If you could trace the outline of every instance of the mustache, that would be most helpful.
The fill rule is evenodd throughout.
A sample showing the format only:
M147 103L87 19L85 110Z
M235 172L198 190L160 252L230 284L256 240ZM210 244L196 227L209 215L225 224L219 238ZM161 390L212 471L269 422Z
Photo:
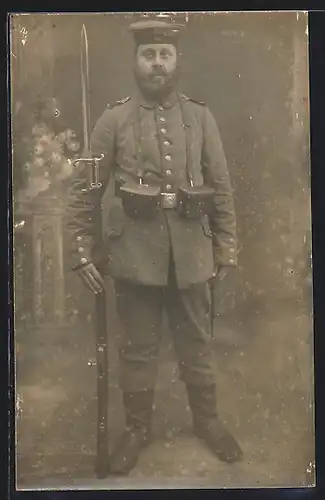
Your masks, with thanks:
M150 75L155 76L166 76L168 73L162 68L156 68L151 71Z

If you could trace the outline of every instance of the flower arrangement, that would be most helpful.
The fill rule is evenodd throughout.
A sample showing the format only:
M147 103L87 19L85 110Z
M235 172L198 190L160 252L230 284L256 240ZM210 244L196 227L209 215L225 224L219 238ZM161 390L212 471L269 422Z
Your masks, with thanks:
M27 160L23 166L27 177L27 185L24 189L25 195L29 197L37 196L41 192L45 191L55 184L61 183L72 175L74 168L74 161L80 154L80 144L74 131L70 129L66 129L65 131L55 134L46 123L38 123L33 126L31 137L25 140Z

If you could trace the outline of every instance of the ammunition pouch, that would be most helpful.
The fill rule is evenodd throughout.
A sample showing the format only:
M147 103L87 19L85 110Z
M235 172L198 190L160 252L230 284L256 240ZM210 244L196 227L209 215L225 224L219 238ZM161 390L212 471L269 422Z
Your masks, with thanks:
M215 190L208 186L202 185L200 186L184 186L179 188L178 193L178 199L177 208L180 215L190 219L203 217L201 216L205 215L211 215L213 208L213 202L215 194Z
M127 216L134 218L149 219L155 216L160 208L160 186L149 186L145 184L129 183L122 185L117 185L117 189L115 191L116 195L122 199L123 208Z
M204 185L200 186L183 186L178 189L177 193L161 193L161 186L150 186L146 184L131 182L123 184L116 182L115 187L115 195L121 198L124 211L130 218L153 219L160 209L175 208L181 216L190 219L197 218L212 214L214 197L215 193L214 189Z

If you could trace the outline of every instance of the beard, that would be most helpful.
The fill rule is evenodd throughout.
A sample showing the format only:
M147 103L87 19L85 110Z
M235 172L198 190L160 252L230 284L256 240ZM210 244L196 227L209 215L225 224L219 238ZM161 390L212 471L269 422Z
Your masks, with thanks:
M134 77L137 84L139 88L142 93L146 98L158 100L166 96L172 92L177 85L178 77L178 73L177 69L171 73L167 73L162 70L156 70L149 74L145 74L139 70L137 66L134 69Z

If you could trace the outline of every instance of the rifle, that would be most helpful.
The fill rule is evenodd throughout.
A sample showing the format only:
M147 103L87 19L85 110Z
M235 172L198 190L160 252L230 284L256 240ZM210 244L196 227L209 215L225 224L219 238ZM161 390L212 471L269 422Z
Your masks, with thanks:
M106 298L105 289L95 296L95 307L96 355L96 361L87 364L97 366L97 437L95 472L98 478L105 478L108 473L108 424L107 419L108 415L108 370L107 337L106 302ZM102 186L99 177L99 163L103 158L103 154L99 157L92 157L90 150L90 141L89 137L90 123L89 88L88 41L85 25L83 24L81 34L81 75L82 97L83 135L83 153L82 157L75 160L76 163L84 163L88 169L88 181L89 187L85 190L98 193ZM95 218L94 239L95 248L102 249L102 211L101 204L99 201L97 213ZM95 265L103 276L101 265ZM95 196L97 201L101 199Z

